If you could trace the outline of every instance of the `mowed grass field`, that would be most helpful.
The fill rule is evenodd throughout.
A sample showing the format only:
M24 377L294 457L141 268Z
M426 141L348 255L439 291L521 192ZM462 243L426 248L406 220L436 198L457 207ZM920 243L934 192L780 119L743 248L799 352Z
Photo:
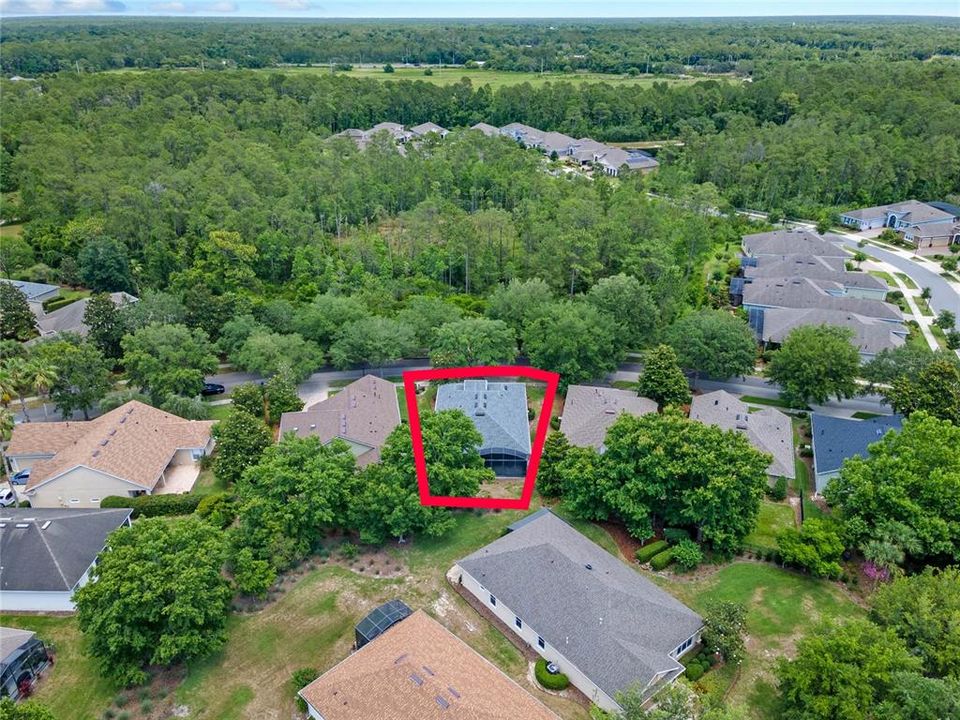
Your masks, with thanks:
M510 85L528 83L536 87L552 82L591 83L603 82L616 85L649 87L655 82L664 82L671 85L688 84L707 79L721 80L727 82L737 82L736 78L725 76L703 77L668 77L620 75L585 72L581 73L527 72L455 68L430 68L433 75L425 75L426 68L396 67L393 73L385 73L381 67L364 66L348 71L337 71L337 74L353 77L374 79L383 81L420 80L440 85L451 85L466 77L475 86L489 85L494 89ZM264 70L275 72L312 74L331 73L329 67L312 67L285 66L277 68L268 68Z

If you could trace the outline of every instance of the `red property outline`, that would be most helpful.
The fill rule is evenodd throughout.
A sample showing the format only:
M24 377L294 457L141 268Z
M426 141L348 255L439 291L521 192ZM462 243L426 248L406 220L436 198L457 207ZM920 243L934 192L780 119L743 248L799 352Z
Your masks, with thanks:
M476 367L440 368L406 371L402 373L416 471L421 504L425 506L439 506L469 508L525 510L529 507L560 377L558 373L551 372L528 366L478 366ZM543 382L547 384L524 481L523 490L520 498L488 498L445 496L434 496L430 492L416 392L417 381L471 378L477 377L521 377Z

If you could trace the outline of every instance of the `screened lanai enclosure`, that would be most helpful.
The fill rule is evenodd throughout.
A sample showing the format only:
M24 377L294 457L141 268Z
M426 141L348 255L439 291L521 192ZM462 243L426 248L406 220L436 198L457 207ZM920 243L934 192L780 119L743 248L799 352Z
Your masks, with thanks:
M358 650L397 623L408 617L413 612L402 600L394 599L374 609L355 626L355 637L356 649Z

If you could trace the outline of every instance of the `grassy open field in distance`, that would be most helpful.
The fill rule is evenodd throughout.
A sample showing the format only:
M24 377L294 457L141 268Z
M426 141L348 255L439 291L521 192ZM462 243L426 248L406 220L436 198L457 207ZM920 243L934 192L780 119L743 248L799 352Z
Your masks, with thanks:
M641 86L651 86L655 82L664 82L671 85L691 83L707 79L717 79L730 82L737 80L728 76L705 77L668 77L617 75L587 72L581 73L544 73L455 68L430 68L432 75L425 75L426 67L396 67L393 73L385 73L381 67L362 66L348 71L338 71L337 74L386 81L409 80L421 80L440 85L449 85L458 82L466 76L474 86L490 85L493 89L527 82L534 86L541 86L549 82L593 83L602 82L618 85ZM278 68L266 68L267 71L275 72L315 74L331 72L329 67L314 67L285 66Z

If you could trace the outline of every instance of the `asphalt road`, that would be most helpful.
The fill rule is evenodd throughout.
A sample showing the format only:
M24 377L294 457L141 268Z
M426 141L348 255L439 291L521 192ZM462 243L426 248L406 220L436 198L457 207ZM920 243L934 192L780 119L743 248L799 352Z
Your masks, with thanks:
M431 367L425 358L416 358L388 364L381 369L325 370L313 374L298 386L298 393L305 398L317 397L325 393L334 381L355 379L369 373L385 376L396 376L407 370L422 369ZM749 376L720 381L702 377L697 381L696 388L707 392L720 389L739 395L749 395L774 399L779 398L779 388L766 382L763 378ZM831 401L822 406L814 406L814 410L826 414L849 417L855 411L888 414L893 411L876 395L866 395L840 402ZM228 390L242 383L261 381L262 377L253 373L232 371L208 376L208 381L223 384ZM623 363L618 371L610 376L609 380L635 380L642 367L639 363ZM46 416L41 408L30 409L30 418L32 422L57 421L63 419L53 406L48 402ZM19 411L14 414L18 422L24 422L23 414ZM72 419L82 420L82 414L76 413ZM89 417L96 417L99 413L91 412Z
M910 260L899 255L879 247L873 243L862 250L868 254L892 265L911 277L919 287L929 287L931 291L930 305L934 311L949 310L960 316L960 294L950 284L935 271L928 269L928 265ZM857 241L848 237L844 237L842 245L854 252L861 249L857 246Z

